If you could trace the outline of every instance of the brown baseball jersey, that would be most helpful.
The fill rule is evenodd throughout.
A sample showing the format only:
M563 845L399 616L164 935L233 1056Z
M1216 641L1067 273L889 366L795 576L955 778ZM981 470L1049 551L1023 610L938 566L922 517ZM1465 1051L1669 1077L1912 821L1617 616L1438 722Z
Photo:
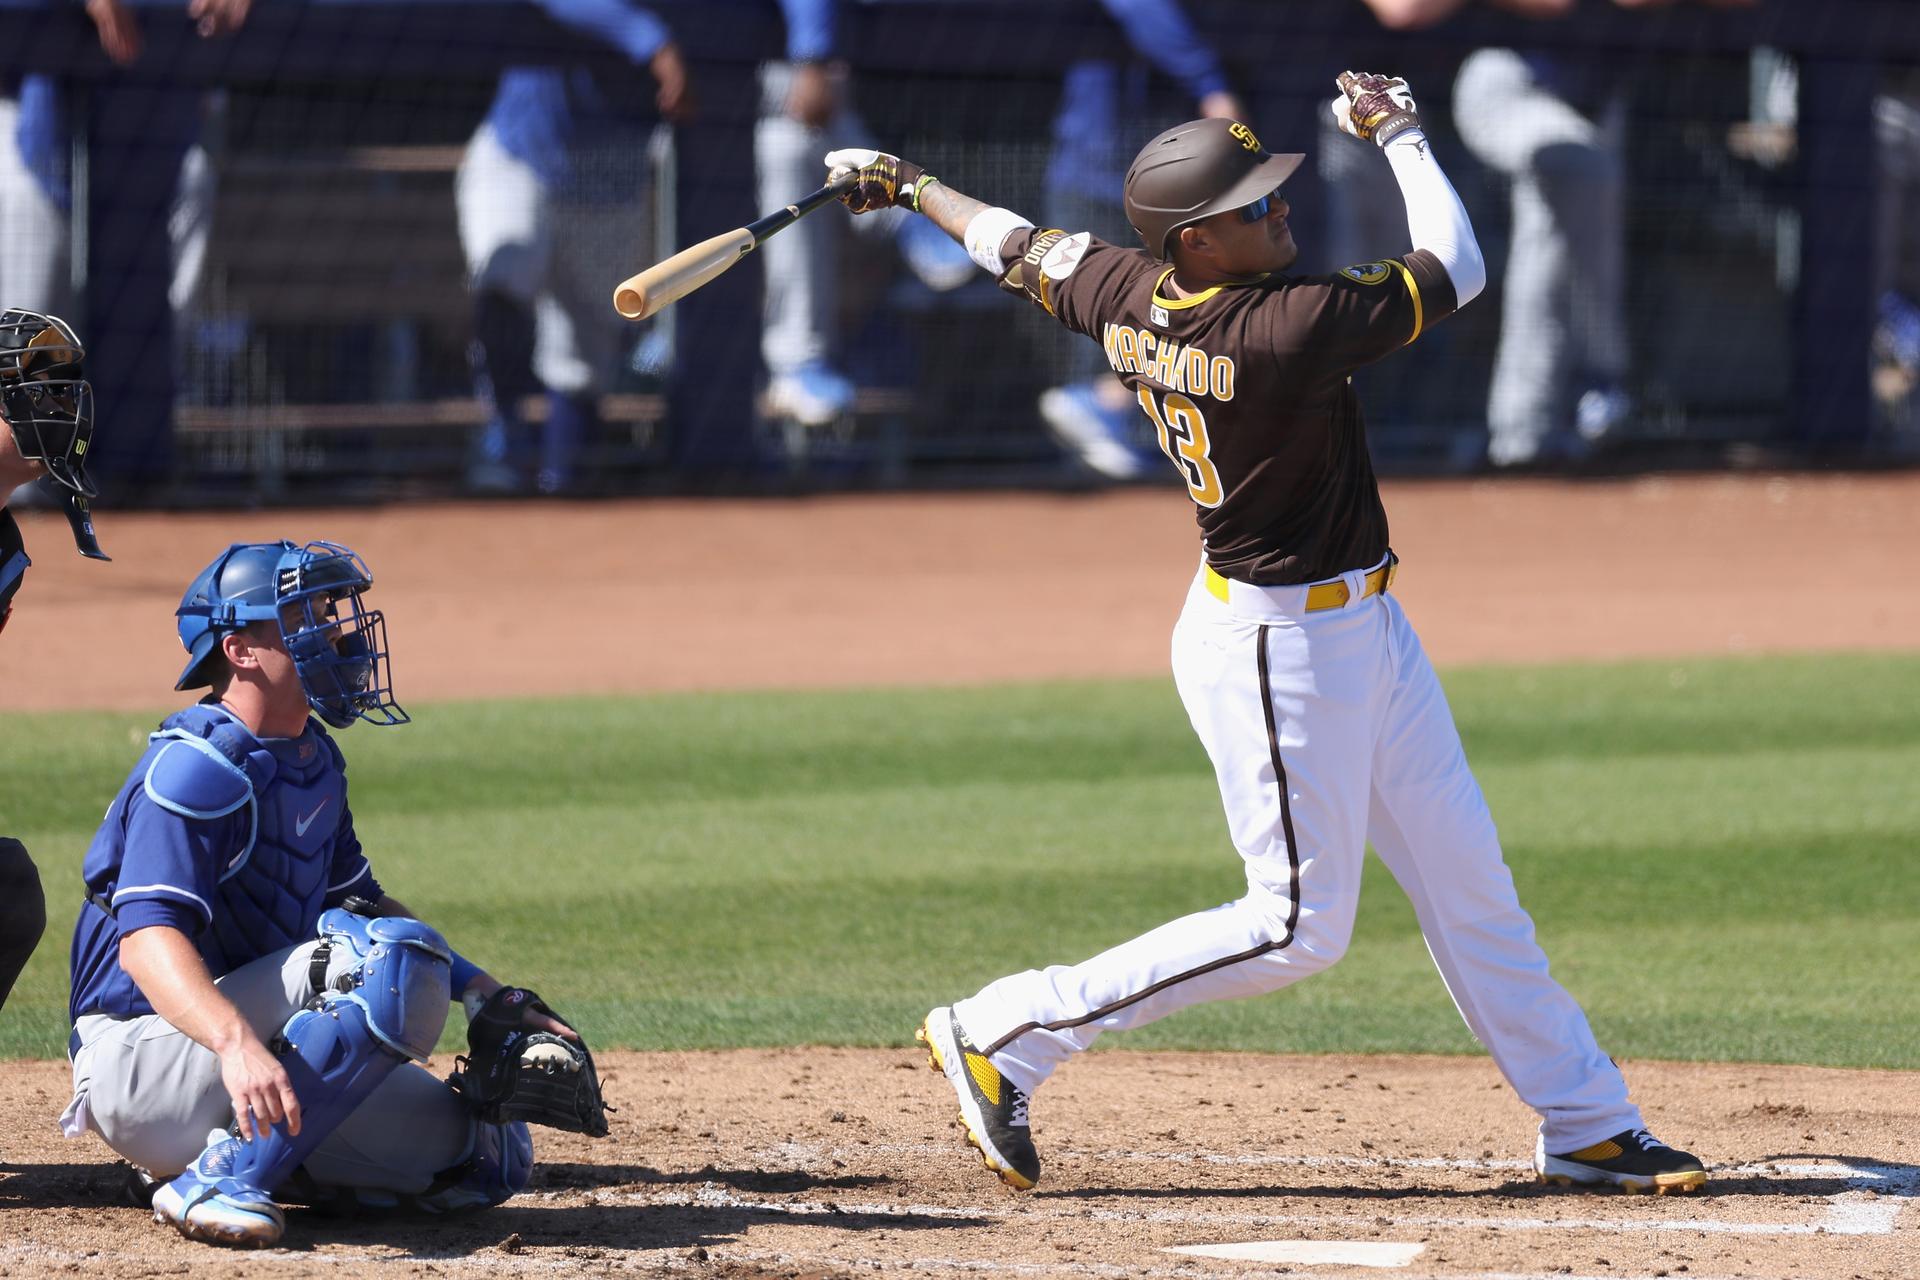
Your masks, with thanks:
M1356 266L1325 276L1269 275L1180 298L1170 296L1171 267L1139 250L1119 248L1082 233L1023 228L1002 249L1011 260L1000 285L1033 301L1068 327L1101 343L1107 359L1154 425L1160 446L1182 474L1194 502L1206 560L1222 576L1261 585L1286 585L1317 581L1374 565L1388 553L1388 526L1368 453L1361 412L1350 372L1407 344L1456 308L1454 289L1440 261L1427 250Z

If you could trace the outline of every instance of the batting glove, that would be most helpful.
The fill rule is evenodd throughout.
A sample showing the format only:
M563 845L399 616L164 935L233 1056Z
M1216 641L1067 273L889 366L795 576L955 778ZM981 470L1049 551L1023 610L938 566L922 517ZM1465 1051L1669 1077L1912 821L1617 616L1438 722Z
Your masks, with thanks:
M918 212L920 192L938 180L917 165L895 156L870 149L851 148L832 151L825 156L829 185L850 177L853 183L839 198L855 214L893 207L905 207Z
M1408 129L1421 127L1416 106L1406 82L1398 78L1346 71L1335 80L1341 95L1332 102L1331 109L1340 131L1362 140L1371 140L1383 148L1394 137Z

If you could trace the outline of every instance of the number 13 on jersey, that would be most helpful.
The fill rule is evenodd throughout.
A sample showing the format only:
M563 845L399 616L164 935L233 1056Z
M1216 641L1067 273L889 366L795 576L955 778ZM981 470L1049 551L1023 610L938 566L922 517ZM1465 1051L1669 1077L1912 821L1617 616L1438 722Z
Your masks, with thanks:
M1156 428L1159 446L1182 472L1194 501L1202 507L1218 508L1224 496L1219 474L1209 455L1211 442L1207 432L1204 415L1190 397L1180 392L1166 392L1157 399L1152 388L1141 386L1138 391L1139 403Z

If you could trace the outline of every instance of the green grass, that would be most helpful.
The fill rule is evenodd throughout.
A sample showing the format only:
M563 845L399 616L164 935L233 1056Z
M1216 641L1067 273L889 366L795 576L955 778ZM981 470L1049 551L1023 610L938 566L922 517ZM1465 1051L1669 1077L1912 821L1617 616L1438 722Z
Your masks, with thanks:
M1166 919L1237 896L1242 883L1208 767L1167 680L958 690L684 696L426 706L408 729L347 733L357 820L383 882L495 973L539 988L602 1043L646 1047L903 1043L922 1011L1020 967L1080 959ZM1920 655L1451 671L1444 679L1519 885L1558 975L1587 1006L1604 1046L1617 1055L1920 1068ZM1193 1010L1107 1044L1290 1051L1473 1051L1392 880L1371 860L1354 945L1343 964L1282 994ZM56 1055L64 1044L65 955L85 843L156 715L0 716L0 829L26 839L50 888L50 932L0 1021L0 1055Z

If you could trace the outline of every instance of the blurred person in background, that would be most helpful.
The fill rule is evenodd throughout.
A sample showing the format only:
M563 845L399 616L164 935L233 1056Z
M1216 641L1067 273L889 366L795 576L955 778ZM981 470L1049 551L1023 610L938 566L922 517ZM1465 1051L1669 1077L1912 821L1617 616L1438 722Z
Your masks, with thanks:
M104 559L93 540L83 500L93 492L85 467L93 429L91 390L83 376L85 352L70 326L50 316L21 308L0 312L0 633L5 631L30 561L6 496L15 489L43 479L74 495L75 535L83 555ZM35 866L21 840L0 834L0 1008L4 1004L45 928L44 896Z
M1511 232L1503 287L1500 337L1489 395L1487 461L1496 468L1552 467L1582 461L1623 430L1634 409L1627 385L1630 358L1626 321L1624 140L1627 120L1627 85L1617 64L1598 54L1579 57L1487 47L1469 54L1453 84L1453 120L1469 153L1511 185ZM1348 232L1365 227L1365 210L1386 207L1373 167L1360 164L1353 147L1327 142L1321 166L1336 210L1329 225ZM1383 26L1400 31L1434 26L1466 7L1472 0L1364 0ZM1539 20L1566 17L1581 0L1483 0L1490 6ZM1662 9L1685 0L1610 0L1621 9ZM1697 0L1713 7L1747 7L1756 0ZM1366 228L1377 246L1382 228Z
M1920 68L1887 68L1874 104L1876 171L1871 277L1877 307L1872 354L1874 395L1884 422L1894 430L1912 432L1920 423L1920 215ZM1794 159L1798 146L1800 80L1797 62L1778 50L1761 47L1752 56L1752 110L1749 122L1736 126L1728 144L1737 153L1769 169L1780 170Z
M1217 51L1201 36L1177 0L1101 0L1142 61L1080 60L1067 67L1052 132L1053 146L1047 169L1044 215L1050 226L1083 228L1111 242L1123 242L1131 235L1121 202L1124 171L1133 151L1131 139L1172 122L1153 119L1148 104L1150 69L1173 79L1192 97L1198 117L1246 120L1250 114L1231 88ZM1115 480L1135 479L1156 468L1159 451L1130 391L1108 369L1099 349L1061 334L1057 339L1070 381L1043 392L1038 406L1054 440L1094 473Z
M507 493L533 486L544 495L562 493L574 485L576 453L598 424L598 402L618 370L628 329L608 304L607 264L646 260L648 143L658 121L683 122L694 110L694 90L680 49L655 13L622 0L541 0L554 18L603 39L649 76L616 78L581 67L522 66L503 71L490 110L469 143L455 182L459 232L471 279L474 335L471 358L476 388L490 415L475 437L467 484L475 492ZM537 461L521 408L527 397L544 393L546 406Z
M761 349L768 376L765 407L769 415L807 427L827 426L852 412L856 387L843 370L838 341L842 241L850 233L890 240L907 267L931 290L945 293L970 281L975 269L963 250L919 219L888 215L850 229L840 220L810 217L768 241L756 253L764 260L765 296ZM869 140L872 135L854 109L849 69L842 48L842 0L779 0L786 26L786 56L760 68L761 107L754 140L759 209L773 210L819 187L818 157L835 139Z
M145 85L129 90L108 80L95 88L91 101L96 126L91 162L98 172L113 175L112 197L91 233L96 237L168 241L165 259L116 280L109 321L123 330L105 378L110 398L138 415L123 434L136 452L124 459L124 469L150 477L162 466L171 419L172 314L187 307L199 285L212 219L218 175L207 149L198 141L205 115L223 110L223 93ZM0 78L0 295L12 306L40 313L77 314L88 301L74 295L71 254L73 205L71 120L66 95L53 75L33 74ZM121 0L86 0L103 51L117 67L133 67L146 51L139 16ZM245 25L252 0L188 0L184 8L202 38L224 37ZM22 503L38 502L34 489L14 495Z

